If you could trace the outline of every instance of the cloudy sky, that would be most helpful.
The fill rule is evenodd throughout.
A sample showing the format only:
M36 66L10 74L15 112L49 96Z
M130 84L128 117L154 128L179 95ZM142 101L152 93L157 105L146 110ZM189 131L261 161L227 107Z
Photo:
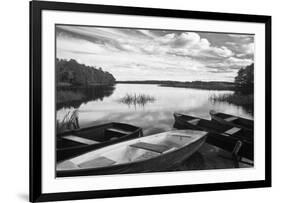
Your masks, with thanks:
M190 81L198 80L205 81L233 81L239 69L252 63L254 59L254 35L249 35L199 32L189 31L156 30L140 29L128 29L74 26L61 25L56 27L57 58L64 59L74 59L81 63L91 66L100 67L104 70L112 73L117 80L167 80Z

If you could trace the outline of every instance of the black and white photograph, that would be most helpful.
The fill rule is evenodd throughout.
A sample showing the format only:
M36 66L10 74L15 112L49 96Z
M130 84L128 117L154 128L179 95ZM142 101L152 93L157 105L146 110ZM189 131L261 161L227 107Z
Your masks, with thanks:
M30 5L30 59L29 86L30 94L29 185L30 202L72 200L183 193L270 187L272 183L271 107L271 45L271 16L251 13L208 11L186 8L139 7L132 5L125 6L62 2L32 1ZM254 197L247 192L250 200ZM173 199L167 201L178 201Z
M202 30L180 30L121 27L110 27L90 25L55 24L55 135L56 177L108 175L139 173L168 172L228 169L235 170L242 170L255 167L254 147L254 105L255 35L251 33L240 33L213 32Z

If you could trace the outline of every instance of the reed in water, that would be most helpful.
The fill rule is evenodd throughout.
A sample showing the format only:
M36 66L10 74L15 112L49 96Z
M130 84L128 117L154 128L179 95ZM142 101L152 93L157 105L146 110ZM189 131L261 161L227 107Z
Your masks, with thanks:
M121 104L122 103L129 105L135 105L133 106L139 105L143 106L148 103L152 103L156 100L155 99L153 96L142 94L136 95L138 94L126 94L126 95L118 100Z
M56 132L59 133L66 131L75 129L79 128L78 115L78 110L76 109L71 111L71 110L67 112L61 121L57 120L56 123Z

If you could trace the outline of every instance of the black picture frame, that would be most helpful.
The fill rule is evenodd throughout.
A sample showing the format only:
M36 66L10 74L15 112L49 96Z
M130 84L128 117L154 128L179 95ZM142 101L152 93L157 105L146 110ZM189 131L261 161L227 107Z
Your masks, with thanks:
M253 15L207 12L147 8L118 6L112 6L85 4L54 2L48 2L32 1L30 4L30 175L30 201L35 202L84 199L131 196L177 193L237 189L267 187L271 187L271 102L271 16ZM81 12L87 12L111 14L119 14L143 16L150 16L199 19L208 20L231 21L242 22L263 23L265 26L265 49L266 54L265 59L265 64L266 71L265 78L266 84L265 91L265 114L266 115L265 124L265 180L217 183L190 185L174 185L159 187L121 189L108 190L88 191L82 191L58 193L42 193L42 108L42 89L41 91L42 83L42 30L41 24L42 18L42 10L70 11Z

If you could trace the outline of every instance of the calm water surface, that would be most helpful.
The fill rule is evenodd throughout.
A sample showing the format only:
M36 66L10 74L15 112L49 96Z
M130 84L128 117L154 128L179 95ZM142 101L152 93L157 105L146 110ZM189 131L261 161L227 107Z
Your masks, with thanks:
M209 112L212 109L247 118L253 118L253 116L240 106L238 106L224 102L214 102L210 100L210 96L231 93L231 91L223 91L205 90L186 88L162 87L157 85L139 84L116 84L114 88L95 87L95 88L91 90L83 91L86 96L83 100L74 103L62 104L58 105L57 114L57 119L62 119L65 114L70 110L76 108L79 110L79 122L82 127L92 125L110 122L122 122L131 124L142 127L145 135L166 131L172 129L174 122L173 113L176 112L184 113L208 119L210 119ZM128 94L135 95L143 94L151 96L155 98L155 100L150 102L139 104L131 104L121 103L119 100Z

